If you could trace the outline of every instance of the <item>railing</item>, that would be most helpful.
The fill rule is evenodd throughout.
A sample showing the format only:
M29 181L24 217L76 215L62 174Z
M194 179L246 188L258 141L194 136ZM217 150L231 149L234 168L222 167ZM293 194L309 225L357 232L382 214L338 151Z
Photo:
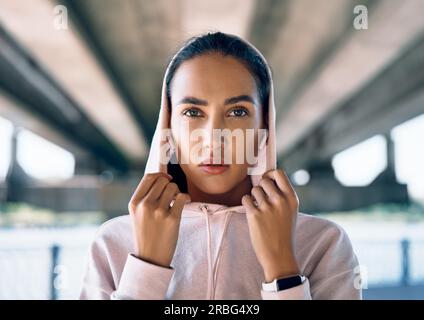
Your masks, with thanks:
M48 247L6 249L0 248L0 299L77 299L82 282L82 278L85 268L88 251L87 247L66 247L55 244Z
M410 272L410 249L409 251L410 245L410 241L407 239L403 239L401 242L402 262L402 270L401 283L404 285L408 285L410 282L411 277Z
M55 244L49 247L29 249L0 249L0 299L77 299L85 270L88 247L65 247ZM424 283L424 242L404 239L399 242L390 241L384 242L367 241L353 242L357 254L361 264L370 270L368 282L369 287L387 284L405 286L417 283ZM388 265L392 268L383 282L374 275L380 275L388 271Z

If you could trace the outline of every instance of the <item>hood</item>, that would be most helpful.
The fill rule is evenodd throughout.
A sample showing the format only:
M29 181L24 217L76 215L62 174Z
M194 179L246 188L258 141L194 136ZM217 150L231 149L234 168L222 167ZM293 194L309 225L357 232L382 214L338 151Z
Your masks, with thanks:
M160 159L164 159L164 154L173 149L170 143L165 137L165 131L170 130L170 114L168 106L168 100L166 96L166 78L172 61L178 53L178 51L171 60L164 74L161 93L161 101L158 121L152 141L144 174L159 172L170 173L173 177L172 182L176 182L181 191L186 183L184 174L176 174L170 171L170 166L161 162ZM254 170L254 174L250 174L252 186L257 186L263 174L268 171L276 169L276 152L275 129L275 114L274 89L271 69L260 51L247 40L241 39L253 48L263 59L266 63L267 68L271 81L270 86L268 120L268 138L262 148L259 149L258 158L257 162L261 166ZM206 204L210 210L214 212L218 210L231 208L236 211L240 210L243 206L230 207L219 204L192 202L185 205L184 210L195 210L199 211L199 205ZM167 156L171 159L171 154Z
M229 206L213 203L192 202L185 204L182 216L199 215L205 217L207 238L208 288L207 295L209 299L214 299L216 283L218 268L222 251L222 246L228 224L233 213L245 213L245 209L242 205L229 207ZM170 129L170 108L168 108L168 100L166 94L166 78L172 61L178 53L178 51L171 60L165 72L162 85L160 110L157 124L150 148L148 160L145 169L145 174L150 173L161 172L168 173L174 177L172 181L177 184L181 191L185 190L187 184L185 176L181 169L177 172L170 172L177 166L170 163L174 149L166 135ZM260 144L257 160L257 167L250 174L252 185L257 186L263 174L270 170L276 169L275 115L274 92L272 76L271 70L264 57L259 50L246 40L242 39L255 50L258 54L265 61L271 82L270 84L268 120L268 136L264 144ZM224 223L218 227L222 232L217 242L213 239L211 216L224 213ZM215 254L211 248L213 242L217 243L217 249ZM161 159L169 159L169 161L161 161Z

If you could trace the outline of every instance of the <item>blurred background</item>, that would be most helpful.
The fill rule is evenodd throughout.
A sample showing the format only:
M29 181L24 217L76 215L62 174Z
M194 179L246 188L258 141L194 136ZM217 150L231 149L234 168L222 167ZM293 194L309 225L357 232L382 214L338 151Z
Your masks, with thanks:
M143 172L158 114L162 78L169 58L189 37L208 31L221 31L236 34L250 41L262 51L273 69L276 93L278 165L289 174L299 196L302 212L326 217L342 225L349 234L361 265L364 299L424 299L424 0L199 0L76 0L62 1L40 0L0 0L0 299L74 299L78 296L88 248L100 223L115 216L127 214L127 203Z

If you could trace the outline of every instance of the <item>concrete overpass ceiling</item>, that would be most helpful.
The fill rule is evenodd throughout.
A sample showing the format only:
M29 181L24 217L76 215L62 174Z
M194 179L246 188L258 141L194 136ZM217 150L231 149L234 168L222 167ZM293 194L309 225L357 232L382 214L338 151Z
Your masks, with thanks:
M34 117L56 130L60 135L65 137L89 152L93 161L99 164L96 170L100 170L100 166L103 161L106 167L112 167L122 172L128 170L129 162L109 139L95 127L78 105L49 74L41 64L36 60L0 25L0 87L19 102L15 106L22 108Z
M316 1L304 0L291 0L286 3L284 22L275 41L269 45L269 60L274 70L274 79L277 84L275 93L278 109L277 119L285 114L290 106L290 101L294 99L298 90L309 76L336 47L352 24L352 14L354 6L363 1L349 0L345 1L333 0Z
M421 36L424 31L424 19L422 18L424 10L424 2L419 0L411 0L399 2L394 0L378 2L369 18L369 29L356 31L352 28L352 32L338 49L332 52L324 64L311 80L309 84L289 108L286 114L282 117L277 125L279 138L277 147L279 153L289 153L298 143L307 138L308 134L346 99L360 91L388 65L394 61L412 43Z
M131 162L138 162L146 157L147 149L144 137L138 129L138 125L130 114L125 104L114 88L109 79L89 49L71 23L68 30L57 30L53 27L54 15L54 2L46 0L38 1L36 5L28 5L27 1L17 0L1 0L0 20L6 28L31 54L67 92L78 104L95 126L118 147Z
M147 158L148 144L155 129L160 100L160 90L166 65L172 53L189 37L208 31L217 30L236 34L249 40L261 50L272 65L276 90L278 145L279 154L286 154L307 140L309 135L346 101L364 91L367 85L400 56L424 31L424 2L420 0L343 0L218 0L214 1L182 0L169 1L129 0L83 0L55 1L41 0L37 6L29 6L22 0L1 0L0 18L17 39L24 44L81 106L92 122L136 165ZM69 31L59 31L52 28L53 8L54 4L65 4L69 10L71 24ZM355 30L352 25L354 5L365 4L369 9L369 30ZM86 66L82 73L79 66Z
M169 54L177 44L179 27L178 2L150 1L95 1L69 1L65 4L70 8L71 16L77 23L86 40L95 51L97 56L107 68L110 75L119 87L121 93L125 98L130 109L133 117L142 128L147 140L151 139L155 128L158 109L160 101L160 87L164 65Z
M187 0L183 0L181 10L181 35L183 39L211 30L218 30L224 32L235 34L244 38L249 38L249 29L256 10L257 0L235 0L231 1L223 0L209 1Z
M255 2L251 0L243 0L231 1L220 0L212 2L208 1L185 0L173 1L138 1L134 0L116 1L93 0L89 1L79 0L68 2L83 32L110 69L112 75L120 85L123 93L128 99L131 110L142 126L146 135L150 140L155 129L160 103L160 91L166 65L170 57L186 39L194 35L211 30L220 30L246 37Z
M318 126L290 152L284 154L282 158L285 169L292 172L300 168L308 168L315 163L325 163L332 159L332 156L375 135L382 135L389 137L394 127L420 115L424 114L424 73L416 71L424 69L424 34L407 47L397 59L388 65L356 94L351 96L344 100Z

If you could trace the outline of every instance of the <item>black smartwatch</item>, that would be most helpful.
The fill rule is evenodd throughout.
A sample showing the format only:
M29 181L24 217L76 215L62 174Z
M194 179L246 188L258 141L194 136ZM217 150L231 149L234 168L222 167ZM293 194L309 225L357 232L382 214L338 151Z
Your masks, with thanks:
M292 288L302 284L305 282L306 278L304 275L299 274L299 275L292 276L278 279L274 279L272 282L268 283L262 283L262 290L266 292L275 292L283 290Z

